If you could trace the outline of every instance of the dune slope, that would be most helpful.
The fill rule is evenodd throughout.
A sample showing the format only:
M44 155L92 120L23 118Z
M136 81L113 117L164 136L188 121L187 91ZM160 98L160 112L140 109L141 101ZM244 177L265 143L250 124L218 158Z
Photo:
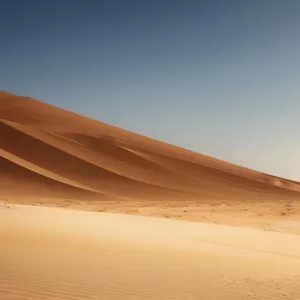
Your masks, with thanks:
M33 196L37 199L48 199L49 203L58 198L71 202L76 200L88 203L95 203L106 200L124 203L131 201L149 201L153 202L170 201L193 201L199 203L233 203L237 201L300 201L300 185L296 182L265 174L222 161L120 129L50 105L28 97L17 96L0 90L0 191L3 200L18 199L22 203L29 203Z

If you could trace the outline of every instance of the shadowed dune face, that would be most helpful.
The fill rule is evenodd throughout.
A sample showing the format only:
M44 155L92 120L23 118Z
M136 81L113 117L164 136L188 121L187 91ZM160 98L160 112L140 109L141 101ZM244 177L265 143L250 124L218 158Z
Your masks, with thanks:
M256 201L271 200L300 199L300 187L298 183L261 173L218 160L123 130L52 106L28 97L21 97L0 91L0 189L2 197L7 198L24 197L77 199L83 201L112 200L125 202L130 200L143 201L202 201L231 202L239 200Z

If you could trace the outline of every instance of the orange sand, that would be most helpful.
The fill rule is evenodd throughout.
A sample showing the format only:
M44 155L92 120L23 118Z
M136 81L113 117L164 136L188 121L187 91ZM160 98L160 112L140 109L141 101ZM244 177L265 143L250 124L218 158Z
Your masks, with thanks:
M180 300L206 299L211 300L256 300L260 299L277 300L300 300L300 183L265 174L212 158L129 132L49 105L27 97L21 97L0 91L0 299L7 300L67 300L95 299L112 300ZM200 222L161 219L166 218ZM89 210L98 212L87 212L78 210ZM36 205L52 207L32 207ZM148 218L143 216L161 217Z

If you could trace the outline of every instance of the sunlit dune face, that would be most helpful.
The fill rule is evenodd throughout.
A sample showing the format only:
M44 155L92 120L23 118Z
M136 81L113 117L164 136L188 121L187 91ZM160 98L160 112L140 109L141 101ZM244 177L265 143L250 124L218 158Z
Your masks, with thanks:
M117 201L126 205L126 201L156 202L165 201L181 203L205 203L212 200L215 204L243 201L266 201L286 199L299 199L297 185L280 178L276 178L237 166L154 140L99 122L81 116L38 101L28 97L20 97L1 91L0 98L0 125L1 135L0 144L1 166L0 173L1 179L0 186L3 196L10 199L22 196L34 197L36 199L66 199L61 205L67 206L84 202L92 207L100 201Z

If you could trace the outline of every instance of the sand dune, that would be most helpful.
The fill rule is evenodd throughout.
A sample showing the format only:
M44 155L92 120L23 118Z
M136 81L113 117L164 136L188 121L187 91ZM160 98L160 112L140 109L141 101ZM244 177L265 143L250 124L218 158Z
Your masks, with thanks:
M276 177L238 166L142 136L72 113L28 97L23 97L0 91L0 196L4 201L27 204L44 204L58 206L78 207L84 209L121 212L179 218L195 219L197 215L212 220L206 212L199 213L198 209L207 205L213 205L212 214L217 210L223 214L225 206L227 212L229 206L234 206L239 210L248 210L248 206L252 207L272 203L277 206L275 215L299 215L300 185L296 182ZM274 211L269 210L262 213L274 215ZM181 209L172 212L173 206ZM156 210L161 205L161 211ZM192 210L192 215L187 213Z
M300 296L300 237L295 235L267 232L252 229L132 216L74 211L55 208L40 208L15 206L8 209L0 208L0 238L1 242L0 253L0 294L2 300L15 299L71 299L75 300L84 299L123 300L128 299L168 299L247 300L260 299L277 300L281 299L298 300Z
M96 299L110 300L141 299L154 300L197 299L218 300L241 299L300 300L300 183L245 168L129 132L58 108L28 97L21 97L1 91L0 97L0 300L21 299L59 299L63 300ZM49 207L33 207L34 205L55 206ZM81 210L92 210L98 212L85 212ZM177 220L167 220L162 218L181 219ZM202 222L187 222L182 220Z

